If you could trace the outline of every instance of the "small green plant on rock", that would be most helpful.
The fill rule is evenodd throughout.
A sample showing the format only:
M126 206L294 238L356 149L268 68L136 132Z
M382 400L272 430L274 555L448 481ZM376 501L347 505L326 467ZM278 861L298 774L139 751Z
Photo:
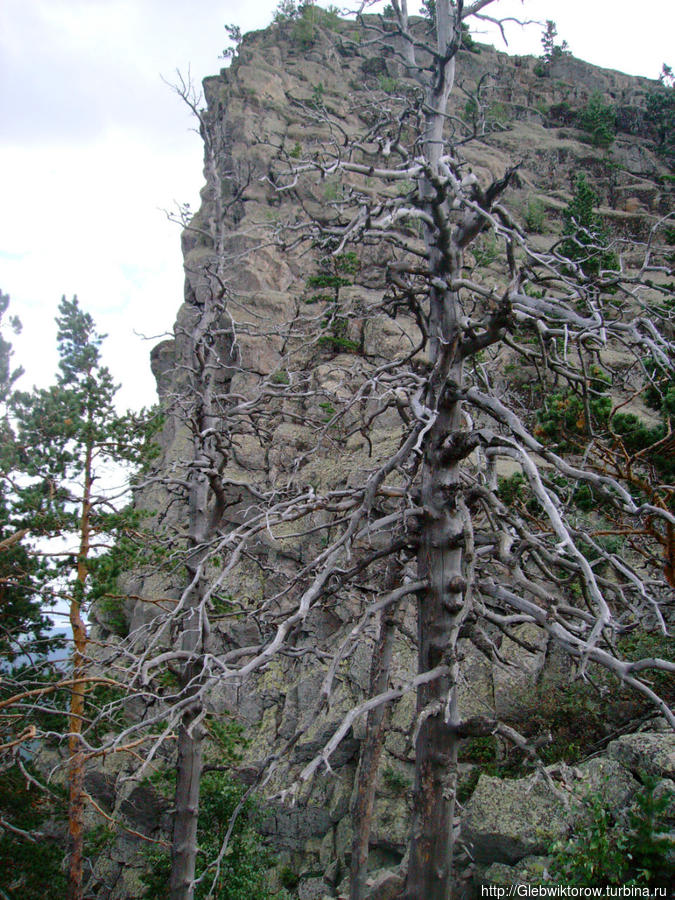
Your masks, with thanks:
M300 876L294 869L289 866L283 866L279 872L279 882L284 889L293 890L298 886L300 880Z
M411 786L410 780L399 770L388 765L383 771L382 775L383 781L388 790L394 794L400 796L405 794Z
M460 749L459 754L459 760L463 762L488 763L496 761L497 756L497 738L493 735L488 735L484 736L478 736L468 739Z
M479 243L474 248L474 258L478 266L488 266L497 259L498 252L497 241L494 233L490 231L487 235L482 236Z
M325 88L322 81L314 86L310 103L315 109L321 109L324 104L324 100Z
M395 93L399 88L399 84L398 79L381 73L378 77L378 85L381 90L386 93L391 94Z

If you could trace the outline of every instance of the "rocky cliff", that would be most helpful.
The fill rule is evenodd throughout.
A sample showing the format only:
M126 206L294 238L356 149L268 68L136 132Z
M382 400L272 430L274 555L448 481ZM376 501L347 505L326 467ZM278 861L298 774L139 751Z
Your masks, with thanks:
M306 365L307 398L303 409L269 402L261 434L247 423L230 434L229 481L338 488L385 454L396 440L397 413L380 417L372 434L353 433L338 453L322 424L330 420L332 404L359 383L359 371L415 342L415 322L378 315L349 318L331 347L295 348L295 369L289 372L289 326L308 311L308 272L316 271L313 256L295 254L289 231L300 208L321 212L340 194L341 184L328 176L303 191L282 190L278 175L282 161L308 157L321 142L361 133L377 106L387 106L406 85L406 76L394 59L357 41L353 26L326 16L306 34L290 23L246 36L231 66L203 82L211 147L201 205L183 232L186 303L179 309L174 339L156 346L151 362L168 415L162 436L163 471L184 470L191 442L176 401L188 359L187 338L194 310L208 286L216 251L226 260L222 274L231 297L222 331L228 365L221 387L232 396L247 398L261 379L293 379ZM653 226L672 208L672 172L658 145L660 136L645 110L655 82L593 67L571 57L559 57L542 76L535 59L511 57L479 44L472 52L461 50L448 122L459 133L469 124L476 135L461 148L466 163L484 186L519 166L505 201L537 247L547 247L562 233L563 215L579 173L585 173L599 196L602 215L615 234L647 239ZM251 678L213 690L210 711L236 716L247 738L237 770L244 782L264 759L287 747L264 791L269 797L284 789L322 748L346 714L367 692L375 631L370 625L337 669L337 687L327 708L315 708L329 665L320 648L346 641L359 607L357 596L309 614L293 638L293 654L276 657ZM661 779L673 779L673 746L665 736L657 737L658 752L647 752L648 736L635 740L642 762L628 756L632 738L614 741L607 758L551 770L551 785L516 768L516 780L501 781L480 771L496 772L509 754L498 742L468 742L463 759L462 823L467 873L472 859L482 874L489 866L496 883L510 874L503 868L542 854L580 819L572 812L558 812L555 783L599 786L607 776L617 793L616 806L626 806L637 788L635 775L649 765ZM351 840L349 811L364 724L359 718L330 759L331 771L301 786L294 806L271 800L262 827L281 867L296 874L299 898L344 896ZM535 626L522 625L510 639L499 639L499 663L489 662L468 639L464 641L463 715L495 712L519 722L531 714L536 684L565 685L572 668ZM412 781L414 699L408 693L393 705L380 768L371 843L372 897L393 897L409 829L409 788ZM247 616L247 608L277 594L286 579L316 553L321 537L267 542L258 559L242 560L229 583L237 588L214 623L210 641L231 651L258 643L260 623ZM99 896L139 897L140 843L127 833L99 873ZM146 600L178 596L170 575L130 575L125 587L131 597L124 610L130 632L152 620L156 609ZM161 802L147 787L126 787L121 812L132 827L157 836L167 821ZM592 132L578 127L579 113L595 96L615 108L617 134L608 146L595 146ZM399 685L415 668L415 619L412 607L403 609L391 681ZM385 288L377 254L371 253L356 285L343 285L345 292L360 292L364 307ZM488 364L525 397L531 373L504 350ZM178 522L183 514L166 487L145 492L144 505ZM127 772L111 764L103 775L91 776L90 791L111 804L115 781ZM486 238L472 260L485 282L500 277L491 267L494 248ZM600 746L645 710L633 708L623 717L608 711ZM245 519L247 501L232 496L228 514L233 529ZM328 133L320 108L340 119L342 134ZM630 407L646 417L653 415L637 397ZM619 368L631 364L616 348L612 363ZM105 615L99 614L101 634L107 635Z

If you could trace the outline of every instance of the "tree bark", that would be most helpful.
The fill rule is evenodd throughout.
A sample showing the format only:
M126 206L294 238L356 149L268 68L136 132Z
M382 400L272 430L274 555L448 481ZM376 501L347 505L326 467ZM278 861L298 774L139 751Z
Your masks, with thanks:
M204 705L201 693L203 656L209 631L206 565L209 553L209 544L221 523L225 501L219 479L226 457L213 438L218 426L217 403L213 396L225 362L219 358L213 335L223 308L215 282L193 327L190 357L194 366L191 386L193 403L191 422L193 445L188 497L188 551L185 565L188 581L180 603L182 607L179 623L181 649L190 654L181 674L181 692L188 702L179 726L175 802L171 855L170 900L192 900L198 848L199 793L203 765Z
M445 664L452 674L420 686L417 695L416 769L411 844L406 890L407 900L450 900L453 847L453 827L457 765L457 740L452 727L457 715L456 693L458 624L464 613L464 590L462 541L464 522L457 504L460 477L459 460L448 460L442 449L448 437L462 430L462 410L456 391L464 378L459 353L459 297L447 288L433 286L429 302L429 346L432 369L424 405L437 416L425 440L420 503L424 509L418 567L418 576L430 585L418 598L418 670L420 674ZM438 173L442 153L446 105L454 83L456 49L459 45L461 6L455 11L443 0L436 3L438 54L445 62L439 64L438 76L427 88L424 155L434 176ZM424 230L430 276L440 285L449 283L461 273L461 249L452 240L448 203L428 177L421 180L419 191L437 228Z
M84 802L84 755L80 736L82 732L85 711L87 632L81 609L88 575L88 556L90 549L92 471L93 448L90 441L86 448L82 505L80 523L80 541L77 562L77 572L70 604L69 616L74 640L73 663L73 684L70 695L68 748L69 752L69 804L68 809L69 831L69 857L68 900L82 900L83 892Z
M411 850L407 884L407 897L411 900L448 900L450 895L453 849L453 827L457 765L457 741L452 725L456 715L456 685L451 676L421 685L417 695L418 737L416 744L416 772ZM422 673L443 664L456 671L456 642L459 618L463 616L462 536L463 520L452 502L452 492L457 489L459 475L458 466L445 467L440 458L439 447L446 435L459 426L460 409L455 402L440 414L430 438L423 476L422 496L425 513L419 569L420 579L427 579L430 586L418 600L418 671Z
M192 654L181 674L181 691L193 698L183 714L178 732L175 803L171 855L170 900L193 900L198 840L199 795L203 763L203 702L199 692L201 659L208 620L202 607L204 598L204 579L202 569L205 555L204 542L208 533L208 481L198 472L194 474L189 503L191 530L190 542L195 551L189 556L186 566L190 581L184 597L186 612L181 624L180 647Z
M365 739L362 745L357 776L357 788L352 810L353 839L352 846L350 900L363 900L366 888L367 866L377 772L383 748L386 721L389 714L389 705L382 704L368 713ZM374 696L385 691L388 685L396 631L400 623L399 604L393 604L382 611L380 619L380 632L371 665L370 684L370 695ZM390 578L388 587L393 586L393 578Z
M194 896L194 885L197 849L197 835L200 787L203 764L203 730L201 724L196 720L201 710L201 704L196 704L194 708L184 715L178 734L178 757L176 771L177 776L175 796L175 808L171 866L170 893L171 900L191 900Z

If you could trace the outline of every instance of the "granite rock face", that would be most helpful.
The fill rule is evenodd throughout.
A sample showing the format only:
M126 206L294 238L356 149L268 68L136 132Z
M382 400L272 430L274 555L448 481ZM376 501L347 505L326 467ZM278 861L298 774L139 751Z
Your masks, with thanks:
M611 759L600 758L587 761L574 769L564 767L549 773L550 783L540 773L519 779L501 779L483 775L464 810L462 820L462 835L473 846L473 854L479 865L497 862L511 865L531 856L545 855L555 843L567 837L584 818L583 798L595 792L601 792L605 801L614 813L627 808L639 785L627 769Z
M639 794L651 789L655 799L666 795L670 801L657 826L659 834L675 844L675 794L673 782L667 776L670 755L672 750L672 735L661 732L636 732L611 743L606 755L588 760L576 767L557 766L548 768L549 784L538 775L512 781L482 777L463 814L463 834L470 841L478 864L474 874L474 884L505 886L521 884L550 884L551 852L570 839L582 844L590 826L589 803L601 803L608 815L608 820L630 834L632 816L641 808L637 802ZM646 789L637 776L656 777ZM672 866L675 858L672 850L665 863Z
M270 239L259 248L259 235L293 216L293 198L279 193L267 175L279 154L307 153L326 136L320 125L309 132L299 111L319 101L340 118L346 135L363 129L362 101L386 103L387 80L405 78L393 61L347 39L351 25L317 29L311 47L299 48L287 27L275 27L245 37L233 66L204 81L208 119L221 141L216 175L207 166L201 206L183 235L186 303L178 311L174 340L161 342L153 351L152 362L161 401L179 393L192 307L207 289L204 274L215 255L210 225L219 209L223 218L216 223L229 259L227 287L237 299L223 324L223 353L232 363L223 377L223 390L246 397L264 376L291 377L279 369L288 338L287 323L306 307L307 263ZM484 72L489 72L486 133L463 153L483 186L519 162L519 181L507 201L521 221L533 200L542 203L545 235L531 235L544 246L561 232L561 215L579 171L591 172L604 212L618 230L630 223L647 232L668 206L666 168L654 151L650 124L644 117L645 96L653 82L593 67L572 58L557 60L550 78L537 77L533 58L514 58L482 46L479 54L460 52L458 68L463 86L471 92ZM248 741L239 770L253 768L302 728L302 736L269 785L270 794L279 790L322 748L347 710L364 697L375 631L366 628L362 642L340 669L338 687L328 708L315 717L314 706L327 666L311 652L314 645L343 641L358 607L310 613L295 639L293 657L275 659L244 683L222 683L211 695L211 711L232 713L243 724ZM300 875L299 898L335 896L351 854L350 807L364 723L357 721L331 760L331 771L305 788L294 808L274 801L267 808L262 828L271 848ZM462 831L481 866L513 864L545 853L552 842L567 835L575 819L538 775L507 781L483 775L462 814ZM396 444L396 416L382 421L367 443L358 433L351 436L348 455L315 454L299 472L297 457L312 448L313 435L296 413L283 408L270 410L268 441L252 433L240 434L226 475L275 484L340 486ZM500 647L499 661L490 661L468 640L463 640L462 715L517 715L528 707L527 692L539 678L568 679L571 670L531 625L518 627L513 641L494 635ZM404 857L409 827L409 785L412 777L414 700L407 695L394 705L380 769L371 844L374 867L386 870L371 884L371 900L396 897L402 881L393 870ZM361 371L416 343L416 324L410 320L368 317L348 322L348 338L363 348L360 355L335 352L306 356L307 377L324 405L351 393ZM643 767L665 779L675 777L674 749L659 736L638 735L613 742L608 765L619 804L627 802L635 783L632 773ZM264 547L265 571L243 560L236 570L237 595L245 604L264 597L317 548L288 542ZM609 152L591 147L564 118L561 104L579 108L597 91L620 107L619 134ZM140 848L132 842L114 847L116 878L99 877L99 897L129 900L142 895L136 879ZM136 789L125 797L119 812L132 828L153 830L166 814L166 805ZM170 413L161 436L163 468L179 472L189 458L189 439L184 423ZM243 616L214 625L211 641L232 650L255 643L257 624ZM410 604L395 653L394 682L415 669L415 614ZM124 586L134 597L175 597L178 587L169 578L131 572ZM141 505L179 519L181 514L163 487L146 489ZM375 255L362 273L363 303L385 288ZM340 186L327 182L300 198L309 209L320 210ZM132 630L153 615L146 602L129 600L124 613ZM91 791L108 805L115 790L108 775L92 775ZM567 778L582 785L594 779L595 768L589 764ZM464 116L465 96L457 91L451 101L451 114ZM247 512L233 502L228 513L234 526ZM320 416L319 400L309 398L304 416ZM265 333L246 326L253 316L265 323ZM510 359L505 354L494 371L497 380ZM489 264L478 278L492 279ZM103 614L97 626L107 635Z

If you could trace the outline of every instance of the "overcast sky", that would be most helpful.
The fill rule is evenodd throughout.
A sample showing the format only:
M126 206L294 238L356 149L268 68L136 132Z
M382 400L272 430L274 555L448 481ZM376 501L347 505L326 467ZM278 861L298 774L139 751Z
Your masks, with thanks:
M226 23L238 23L244 32L267 25L277 0L153 0L0 0L0 288L12 297L12 309L24 322L23 336L14 340L17 358L28 371L23 386L48 383L56 363L54 318L61 295L76 295L107 334L106 360L123 387L122 402L136 406L153 402L154 388L148 365L149 344L134 334L157 335L170 329L182 297L182 265L178 230L162 213L176 202L198 205L198 192L202 184L201 147L185 109L161 79L173 79L176 68L190 70L197 81L220 70ZM493 9L542 21L551 17L576 56L603 66L656 78L664 61L673 64L672 43L675 32L675 3L669 0L577 0L500 0ZM511 52L540 54L540 26L523 33L513 26L509 32Z

